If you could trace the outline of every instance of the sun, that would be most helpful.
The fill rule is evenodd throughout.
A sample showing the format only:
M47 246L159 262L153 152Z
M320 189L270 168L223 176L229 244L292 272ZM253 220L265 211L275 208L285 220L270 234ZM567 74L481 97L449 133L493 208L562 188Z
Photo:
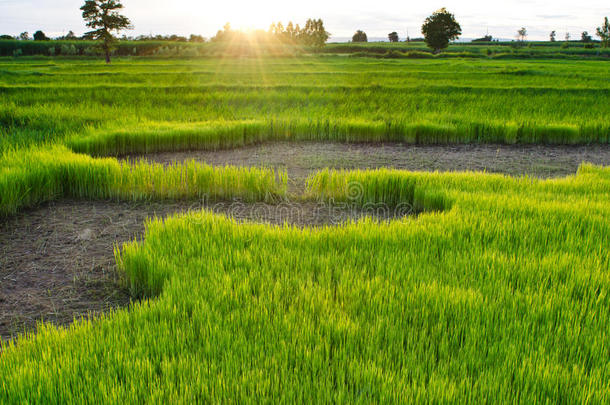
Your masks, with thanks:
M260 30L262 29L267 30L272 23L280 21L286 24L291 19L296 25L303 16L303 6L292 2L288 2L281 0L267 0L256 2L249 0L236 0L231 2L225 2L221 4L212 12L211 17L215 20L223 20L223 24L230 21L232 28L244 31ZM206 6L206 9L201 11L209 14L209 10ZM313 0L314 3L319 0Z
M257 9L253 7L247 7L247 8L231 15L229 21L233 29L244 31L253 31L263 29L267 29L273 21L272 17L263 10Z

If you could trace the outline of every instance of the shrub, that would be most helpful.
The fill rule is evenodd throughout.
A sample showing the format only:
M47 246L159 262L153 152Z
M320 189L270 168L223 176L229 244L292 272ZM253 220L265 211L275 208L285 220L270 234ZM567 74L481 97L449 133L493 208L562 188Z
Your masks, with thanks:
M433 57L435 56L428 52L420 51L409 51L404 55L408 58L415 59L422 59L435 58Z
M388 58L393 59L401 58L405 57L405 54L395 50L390 50L392 51L388 51L385 55L384 53L384 58Z
M195 47L180 47L182 48L177 48L179 51L179 56L184 57L190 58L191 57L195 57L199 56L199 50Z
M77 55L78 53L77 49L74 44L69 44L71 45L66 44L62 44L60 50L60 54L63 55L69 56L72 55Z

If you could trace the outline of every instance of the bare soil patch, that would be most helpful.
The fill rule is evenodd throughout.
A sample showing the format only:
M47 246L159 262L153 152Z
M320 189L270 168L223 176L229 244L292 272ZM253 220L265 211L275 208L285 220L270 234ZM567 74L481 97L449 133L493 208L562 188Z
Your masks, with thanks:
M356 144L317 142L277 142L250 146L244 148L214 151L201 151L162 153L130 157L130 160L145 159L166 164L194 159L213 165L262 166L286 169L291 182L291 191L300 192L304 186L304 180L310 173L327 167L339 169L368 169L385 167L417 171L486 171L492 173L501 173L513 176L527 175L542 178L561 177L576 173L578 167L583 161L606 165L610 165L610 145L572 146L520 145L462 145L440 146L417 146L394 143L380 144Z
M156 214L161 215L179 209L180 205L144 204L128 204L112 202L66 201L51 203L39 208L27 211L0 223L0 337L6 339L19 333L33 329L38 321L42 320L62 325L68 324L74 319L129 304L129 293L122 285L116 271L113 251L114 243L128 241L141 234L145 217Z

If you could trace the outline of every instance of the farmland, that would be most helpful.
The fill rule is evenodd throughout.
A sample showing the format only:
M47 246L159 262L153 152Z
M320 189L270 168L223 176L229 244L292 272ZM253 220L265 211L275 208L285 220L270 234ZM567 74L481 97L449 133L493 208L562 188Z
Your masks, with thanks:
M131 230L105 237L104 265L117 292L111 308L72 320L69 314L35 317L37 325L28 324L0 343L0 402L292 402L506 402L610 402L610 253L610 66L606 60L461 58L397 59L328 55L270 58L122 58L109 65L85 58L0 58L0 245L3 289L20 270L4 258L17 257L37 231L63 228L48 218L75 219L103 234L96 221ZM359 214L345 221L284 221L272 215L234 217L222 204L236 203L270 209L287 204L308 213L315 204L349 206ZM7 229L24 234L16 245L9 241ZM371 208L392 211L392 215L365 215ZM91 243L80 228L76 244Z
M128 138L139 139L126 152L138 152L149 133L156 134L148 143L161 142L169 138L187 145L252 141L251 132L258 140L289 137L331 140L398 140L416 143L469 142L530 143L607 143L610 125L606 102L609 85L610 67L603 61L584 61L392 60L382 61L367 58L321 57L322 58L153 60L119 61L110 68L96 62L81 60L65 63L42 59L31 62L5 60L0 63L2 90L0 121L3 129L2 144L62 139L73 133L79 134L78 152L90 142L103 155L116 152L116 145L103 146L117 138L112 131L119 127L124 144L129 145ZM200 134L220 131L223 141L213 141Z

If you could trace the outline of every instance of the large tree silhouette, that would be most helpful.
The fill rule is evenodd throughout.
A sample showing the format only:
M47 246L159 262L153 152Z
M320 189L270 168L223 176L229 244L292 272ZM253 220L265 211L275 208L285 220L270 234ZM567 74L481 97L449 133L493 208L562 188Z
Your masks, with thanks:
M93 29L84 36L101 42L101 47L105 55L106 63L110 63L110 54L116 39L112 32L120 32L121 30L131 28L131 23L129 19L118 12L124 7L119 0L86 0L84 5L81 7L83 19L87 22L87 26Z
M457 39L461 34L461 28L455 19L453 14L449 13L445 8L441 8L426 19L422 27L422 34L424 35L426 44L437 53L448 47L450 41Z

